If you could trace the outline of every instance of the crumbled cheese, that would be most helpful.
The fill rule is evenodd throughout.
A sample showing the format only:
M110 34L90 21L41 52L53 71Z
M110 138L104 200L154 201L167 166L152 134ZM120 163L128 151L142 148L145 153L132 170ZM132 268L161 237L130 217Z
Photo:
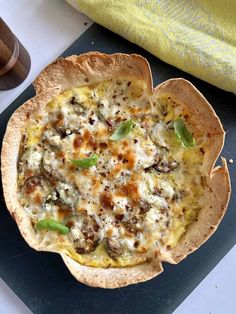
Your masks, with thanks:
M157 123L152 130L150 136L152 140L160 146L162 147L169 148L169 147L165 140L166 134L166 125L165 123L161 121L162 122Z
M34 170L39 168L41 163L42 157L42 152L41 152L38 150L33 151L30 149L28 156L28 161L27 159L28 165L29 168Z
M158 208L167 208L168 206L168 204L166 200L164 200L166 199L157 195L146 195L143 197L143 201L144 200L148 203L152 205L154 205Z
M156 146L155 146L149 139L150 143L146 143L141 146L142 145L133 145L133 149L136 155L136 157L138 168L146 168L152 165L154 161L157 150Z
M63 182L59 182L56 188L62 201L69 205L74 205L78 200L78 193L73 186L67 183Z
M59 134L56 131L48 130L44 132L43 137L44 138L48 140L51 144L56 146L60 146L61 139Z
M82 121L86 118L81 115L76 114L74 111L72 106L68 104L63 104L65 105L61 106L61 112L63 115L64 120L64 124L67 129L67 132L72 131L70 130L78 129L81 121ZM68 135L70 134L69 132Z
M154 176L151 175L153 174L148 174L148 173L143 175L143 180L139 182L139 192L142 200L146 201L149 204L154 205L158 208L167 208L168 206L167 202L164 197L162 197L158 195L152 194L152 193L154 189Z
M44 208L48 211L55 211L56 207L53 203L46 203L44 206Z
M78 223L76 223L75 226L73 226L70 230L71 235L74 241L78 241L79 239L79 241L82 245L86 242L85 241L84 237L80 229L82 226Z
M159 222L159 221L162 216L162 214L156 209L158 208L152 207L147 213L145 219L145 223L146 225L150 230L158 228L157 227L157 222Z
M103 98L99 99L99 112L103 115L105 119L112 117L114 117L116 112L119 110L119 106L110 102L107 98Z
M171 199L172 198L174 194L174 190L171 184L171 183L166 180L158 180L158 181L157 185L159 190L160 190L161 194L163 197Z
M131 251L132 250L134 250L134 245L135 239L127 238L123 239L119 239L120 244L121 242L122 247L127 249Z
M141 185L143 190L144 190L146 186L147 188L149 191L149 192L153 193L156 183L155 185L155 175L154 177L153 173L147 173L149 172L145 173L145 171L142 176L142 181ZM143 182L143 186L142 184Z
M48 151L44 153L44 165L52 169L53 170L58 171L59 167L60 167L60 163L58 159L57 160L55 152L51 151Z
M114 207L113 210L114 212L118 211L116 212L121 212L126 209L125 208L125 207L128 203L128 199L125 197L123 197L113 196Z

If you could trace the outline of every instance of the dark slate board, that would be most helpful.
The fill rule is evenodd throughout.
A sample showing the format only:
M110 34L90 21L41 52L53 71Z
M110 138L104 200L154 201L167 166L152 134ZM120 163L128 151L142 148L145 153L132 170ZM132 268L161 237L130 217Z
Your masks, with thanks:
M236 242L236 177L235 164L229 166L232 182L233 192L228 210L219 228L207 243L177 266L164 264L165 271L159 276L147 282L116 290L106 290L95 288L91 288L79 283L72 277L59 256L55 254L35 251L28 246L21 236L13 220L8 213L3 200L2 191L0 191L0 276L15 292L34 313L69 313L101 313L105 314L126 313L138 313L142 314L149 313L171 313L187 296L195 287L222 258ZM236 161L236 115L235 96L214 87L191 76L161 61L140 48L130 43L98 25L94 24L70 47L66 50L63 56L82 53L93 50L108 53L120 52L129 53L138 53L146 57L150 63L154 78L155 85L173 77L183 77L193 82L211 103L219 116L227 132L225 146L222 154L228 159L232 158ZM7 121L16 108L34 95L33 87L29 86L0 116L0 144L4 134Z

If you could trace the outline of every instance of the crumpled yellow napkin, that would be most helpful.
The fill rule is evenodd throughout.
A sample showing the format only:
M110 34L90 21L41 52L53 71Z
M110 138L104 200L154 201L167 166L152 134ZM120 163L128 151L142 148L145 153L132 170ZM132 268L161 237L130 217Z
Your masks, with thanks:
M68 2L95 21L132 42L137 44L162 60L201 79L227 91L236 93L236 0L67 0Z

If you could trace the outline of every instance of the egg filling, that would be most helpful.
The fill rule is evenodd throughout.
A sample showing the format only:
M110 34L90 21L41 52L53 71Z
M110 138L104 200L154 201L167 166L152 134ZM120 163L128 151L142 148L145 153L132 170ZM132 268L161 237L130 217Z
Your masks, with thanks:
M195 220L202 205L202 198L204 187L204 176L202 172L202 166L204 155L204 132L190 122L187 108L168 95L147 95L146 82L117 77L97 84L70 89L53 98L44 111L31 116L26 125L21 142L18 165L18 195L19 201L30 219L38 240L48 249L65 253L82 264L98 267L119 267L135 265L146 261L158 255L161 250L169 250L176 246L190 224ZM180 121L185 128L180 134L176 121Z

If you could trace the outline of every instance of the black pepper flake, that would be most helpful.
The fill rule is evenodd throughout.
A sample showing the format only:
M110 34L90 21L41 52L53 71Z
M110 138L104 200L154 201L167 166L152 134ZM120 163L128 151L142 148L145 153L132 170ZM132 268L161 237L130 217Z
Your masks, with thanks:
M70 104L74 105L77 104L77 101L75 96L73 96L72 98L71 96L70 103Z
M166 208L161 208L160 211L161 214L164 214L166 212ZM161 219L162 219L162 218L161 217Z
M153 193L155 195L161 196L163 190L158 188L159 187L155 187Z
M90 117L89 120L89 122L92 126L94 124L95 120Z
M68 221L66 224L67 227L70 228L74 226L74 221Z
M84 22L85 27L88 23L86 22Z
M118 117L114 120L118 123L121 122L121 117Z
M119 114L120 112L120 110L119 110L115 112L115 114Z
M139 241L135 241L134 243L134 247L137 248L139 245Z
M86 76L84 79L84 82L88 83L89 81L89 80Z
M98 105L98 108L104 108L104 105L100 100L97 105Z
M117 96L118 95L113 95L112 97L114 100Z
M107 121L106 119L106 122L108 126L112 127L112 122L109 118Z
M93 227L94 231L97 232L98 232L98 231L100 227L96 224L94 224Z
M134 139L134 140L135 145L138 141L137 139Z
M75 249L78 254L84 254L85 253L85 249L83 248L78 248L76 247Z
M141 201L139 205L139 212L141 215L144 214L150 210L151 206L151 205L144 201Z
M205 153L204 149L201 147L199 148L201 149L199 149L202 154L204 155Z
M131 84L130 80L127 84L127 86L130 86Z
M124 164L130 162L126 159L122 159L124 160L122 161Z
M118 154L118 159L119 161L122 160L123 156L122 154Z
M117 221L122 221L124 217L124 215L122 214L117 214L116 213L115 218Z
M99 143L99 147L103 149L107 148L108 144L107 146L107 143Z

